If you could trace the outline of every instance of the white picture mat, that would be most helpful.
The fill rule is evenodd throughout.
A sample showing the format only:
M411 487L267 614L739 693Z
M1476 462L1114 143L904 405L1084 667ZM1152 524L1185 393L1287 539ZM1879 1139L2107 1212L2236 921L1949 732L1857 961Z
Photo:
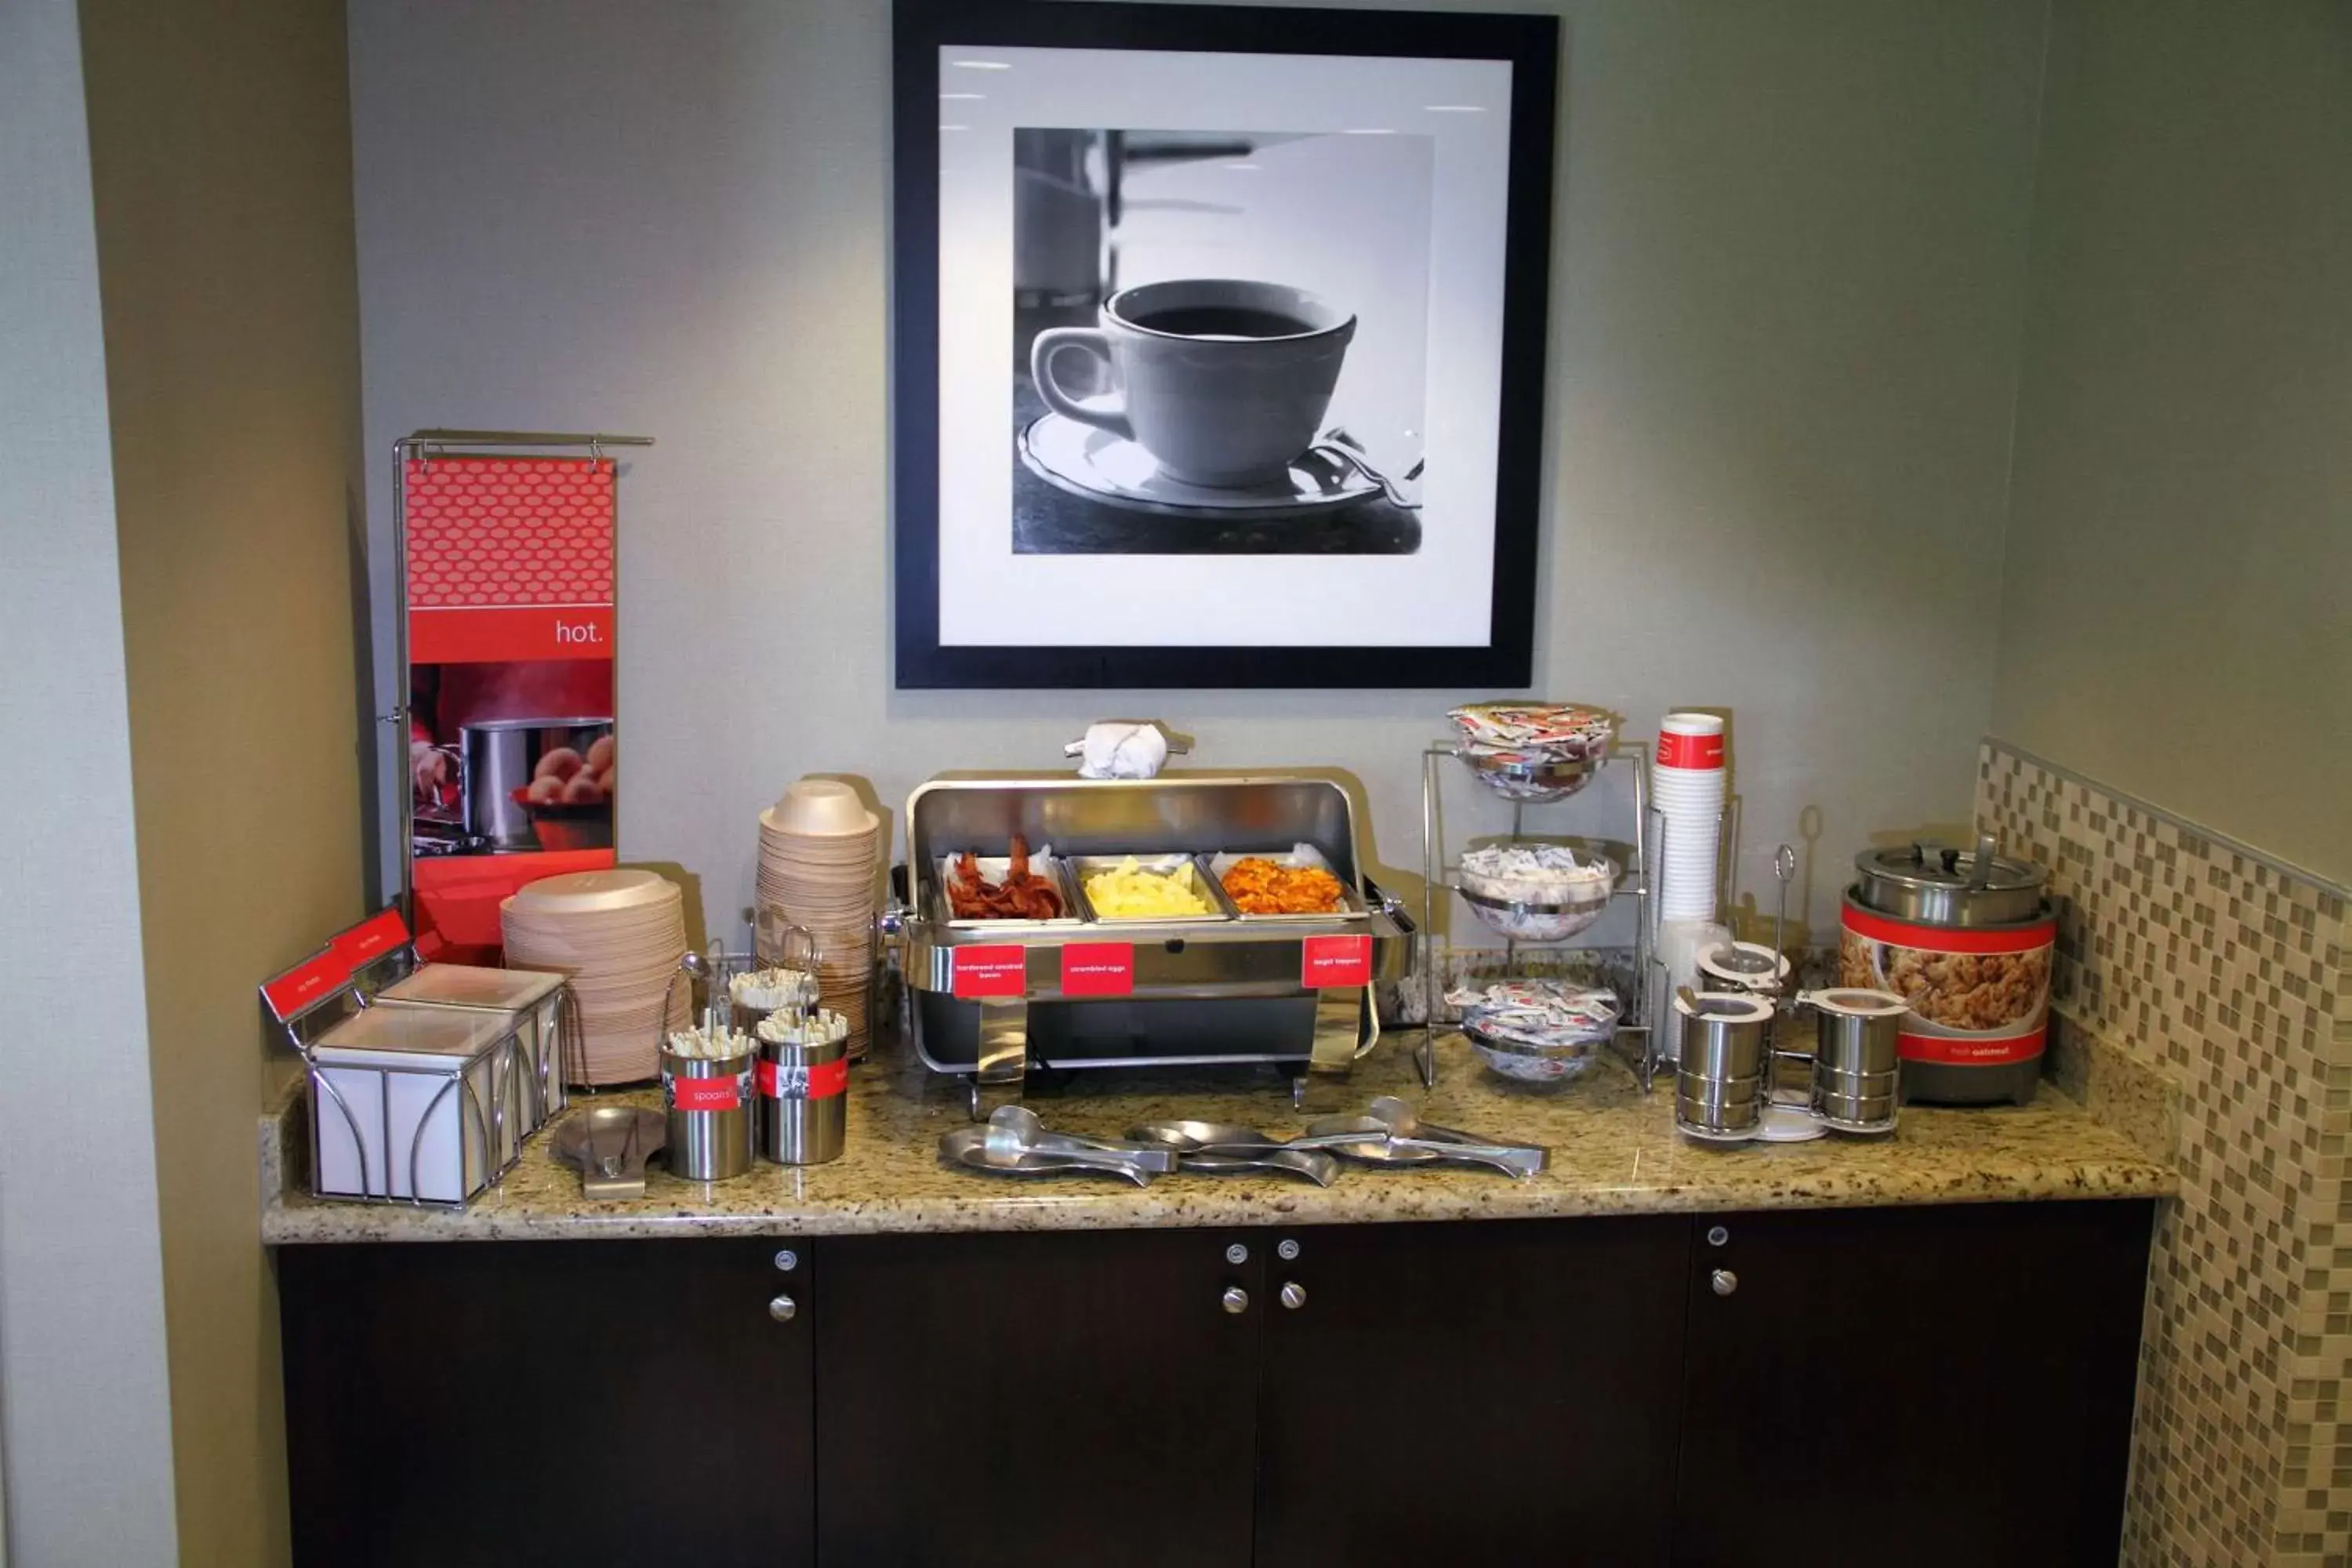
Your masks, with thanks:
M940 92L982 95L942 100L940 161L940 640L942 646L1484 646L1490 640L1497 428L1507 210L1510 63L1503 61L950 46L940 50ZM1010 521L1014 432L1004 390L1013 334L1013 131L1017 126L1275 132L1409 132L1435 141L1430 270L1426 479L1421 550L1408 556L1015 555ZM1344 197L1335 197L1335 221L1345 222Z

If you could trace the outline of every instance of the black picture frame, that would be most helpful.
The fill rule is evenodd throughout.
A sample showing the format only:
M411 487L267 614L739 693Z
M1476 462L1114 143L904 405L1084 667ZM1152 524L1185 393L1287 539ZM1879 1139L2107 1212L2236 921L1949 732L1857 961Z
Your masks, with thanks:
M1554 16L1039 0L893 0L894 168L892 257L895 683L898 689L1142 688L1525 688L1532 682L1559 28ZM940 641L939 51L945 46L1198 51L1498 60L1512 67L1501 360L1495 393L1498 405L1490 636L1485 646L1165 647L944 646Z

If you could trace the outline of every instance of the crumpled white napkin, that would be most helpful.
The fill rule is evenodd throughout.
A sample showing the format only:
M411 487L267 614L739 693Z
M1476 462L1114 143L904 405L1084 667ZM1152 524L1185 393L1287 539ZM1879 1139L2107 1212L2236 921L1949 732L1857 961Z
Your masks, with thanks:
M1156 725L1108 722L1090 724L1084 739L1079 776L1093 779L1149 779L1156 776L1169 755L1167 739Z

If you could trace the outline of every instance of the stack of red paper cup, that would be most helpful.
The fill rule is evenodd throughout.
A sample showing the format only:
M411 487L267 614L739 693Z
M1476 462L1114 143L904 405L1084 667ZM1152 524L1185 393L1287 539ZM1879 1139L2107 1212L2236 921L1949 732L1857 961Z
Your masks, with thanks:
M1663 920L1711 920L1717 909L1718 856L1727 794L1723 718L1706 713L1675 710L1663 718L1653 774L1653 803L1664 820L1663 842L1658 848L1656 890Z

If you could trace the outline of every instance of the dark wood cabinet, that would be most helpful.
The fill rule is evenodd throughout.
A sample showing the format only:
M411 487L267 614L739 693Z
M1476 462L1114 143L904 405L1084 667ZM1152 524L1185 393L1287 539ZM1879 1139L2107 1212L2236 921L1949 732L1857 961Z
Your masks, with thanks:
M1529 1563L1689 1568L2072 1568L2116 1557L2152 1205L2088 1202L1296 1228L284 1247L278 1254L295 1559L304 1568L690 1563L719 1568L1025 1568L1057 1561L1173 1568Z
M306 1568L567 1568L613 1563L807 1564L814 1552L814 1425L810 1247L799 1246L793 1272L777 1268L777 1241L712 1239L670 1243L578 1241L295 1247L278 1253L294 1556Z
M1259 1431L1255 1562L1281 1565L1585 1563L1631 1568L1664 1564L1669 1545L1689 1232L1684 1217L1662 1216L1559 1222L1367 1226L1276 1233L1297 1247L1296 1258L1270 1258Z
M1244 1568L1251 1561L1251 1488L1262 1300L1262 1232L1139 1231L843 1238L824 1243L824 1298L818 1321L820 1551L825 1568L869 1564L1026 1568L1055 1563L1118 1563L1129 1568Z
M1680 1568L2075 1568L2116 1561L2152 1213L2146 1202L2082 1202L1702 1216L1691 1263L1675 1558Z

